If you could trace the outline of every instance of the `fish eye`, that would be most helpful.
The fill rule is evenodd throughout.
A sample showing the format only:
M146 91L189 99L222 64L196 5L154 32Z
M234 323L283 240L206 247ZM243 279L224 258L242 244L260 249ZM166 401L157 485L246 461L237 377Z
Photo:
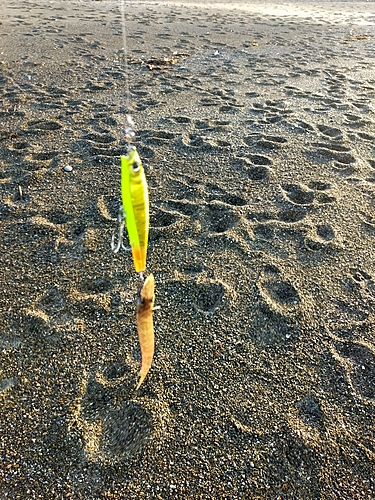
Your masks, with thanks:
M133 172L135 172L135 173L140 171L140 162L135 161L133 164Z

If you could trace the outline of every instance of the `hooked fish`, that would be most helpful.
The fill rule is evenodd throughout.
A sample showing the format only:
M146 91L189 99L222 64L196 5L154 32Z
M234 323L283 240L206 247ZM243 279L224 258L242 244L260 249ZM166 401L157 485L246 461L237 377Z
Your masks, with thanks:
M140 379L136 389L140 387L146 376L151 366L154 353L154 332L153 321L154 299L154 293L155 287L153 274L150 274L146 279L140 292L140 296L137 308L137 322L138 334L142 358L140 374Z

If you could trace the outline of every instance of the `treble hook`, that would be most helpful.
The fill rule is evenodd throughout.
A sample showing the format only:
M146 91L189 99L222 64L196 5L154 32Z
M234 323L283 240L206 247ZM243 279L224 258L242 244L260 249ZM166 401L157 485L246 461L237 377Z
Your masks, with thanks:
M119 207L118 218L119 227L118 234L118 240L117 245L115 241L116 237L115 233L112 235L111 246L111 248L114 253L118 253L121 248L125 250L126 250L126 248L123 243L124 236L125 223L126 215L124 211L123 206Z

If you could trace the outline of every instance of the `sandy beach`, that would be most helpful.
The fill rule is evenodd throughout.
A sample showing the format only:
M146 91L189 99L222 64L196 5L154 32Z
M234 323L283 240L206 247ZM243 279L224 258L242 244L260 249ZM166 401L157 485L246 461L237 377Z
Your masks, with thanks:
M125 73L121 14L118 1L5 0L0 7L0 500L58 499L351 500L375 499L375 47L375 2L241 2L157 1L125 3L128 79ZM129 252L112 253L111 244L120 204L120 155L126 152L125 132L127 111L135 118L135 143L149 182L151 224L147 271L155 276L157 310L154 314L156 345L153 367L139 390L135 391L141 359L135 319L138 278Z

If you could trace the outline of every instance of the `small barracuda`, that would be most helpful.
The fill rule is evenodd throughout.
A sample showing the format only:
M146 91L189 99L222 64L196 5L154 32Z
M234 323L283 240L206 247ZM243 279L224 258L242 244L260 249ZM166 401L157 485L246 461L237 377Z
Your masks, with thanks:
M145 378L151 367L154 353L154 337L153 314L155 297L154 296L155 290L154 277L151 273L146 279L140 293L140 297L137 307L137 324L139 340L141 350L142 360L140 374L140 379L136 388L138 390Z
M149 199L147 182L141 160L134 146L126 156L121 156L121 190L123 207L126 217L126 223L135 269L137 273L143 273L146 268L146 263L149 229Z

